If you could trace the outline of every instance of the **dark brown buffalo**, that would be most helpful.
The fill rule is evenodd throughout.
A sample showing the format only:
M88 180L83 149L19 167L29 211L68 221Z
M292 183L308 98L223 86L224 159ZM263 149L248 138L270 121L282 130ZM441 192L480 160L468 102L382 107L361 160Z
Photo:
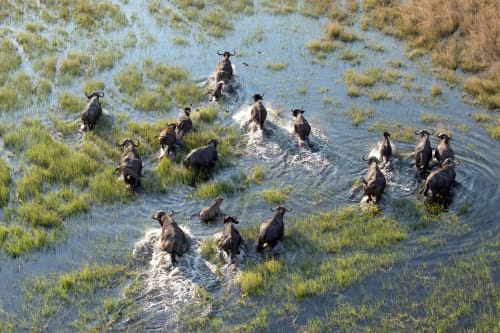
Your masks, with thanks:
M440 140L440 142L436 148L434 153L434 157L435 157L439 165L441 166L445 159L449 158L453 160L454 158L454 152L450 146L449 143L450 139L451 141L451 136L449 136L445 133L437 133L437 136Z
M190 117L191 112L191 108L189 107L185 107L184 110L184 114L180 116L177 122L177 131L179 138L181 138L189 131L190 131L193 125L192 121Z
M160 239L163 250L170 254L172 264L177 265L176 256L183 256L186 242L186 237L183 231L173 219L172 217L173 213L168 214L164 211L160 210L155 213L152 218L158 221L161 226L162 226L162 230Z
M200 219L205 222L207 222L213 219L220 214L220 207L223 200L223 198L221 197L217 197L211 205L202 209L199 214Z
M432 195L433 200L437 198L444 199L449 195L451 187L455 183L456 173L454 167L459 164L453 162L452 158L448 158L443 161L442 166L438 169L432 171L427 177L423 189L419 192L425 196L426 196L430 188Z
M211 139L206 146L201 147L193 149L183 160L184 165L188 168L191 168L195 170L200 170L210 168L214 166L218 159L218 156L216 148L218 141L215 139Z
M235 56L236 54L234 50L231 54L228 50L223 53L217 50L217 54L223 56L223 58L217 65L215 70L215 74L216 82L222 81L225 83L227 83L232 79L233 75L233 70L232 65L230 59L231 56Z
M250 121L253 122L258 125L261 130L264 130L264 125L267 115L267 111L262 102L263 98L263 96L259 94L254 94L253 97L254 103L252 106L251 110Z
M134 191L140 186L143 163L140 157L135 148L139 146L139 143L135 144L132 140L126 139L120 144L118 143L117 145L122 147L122 154L120 160L119 166L115 170L115 172L120 171L120 172L124 179L125 183L129 185L132 190Z
M294 126L294 130L301 140L304 141L308 140L308 138L311 132L311 127L308 122L304 117L303 114L305 111L301 109L292 109L291 111L293 116L295 117Z
M166 128L162 130L159 136L159 141L161 148L166 154L168 156L171 152L175 154L175 148L177 141L176 129L177 125L174 123L170 123L172 124L167 124Z
M425 130L420 130L419 132L415 131L415 134L421 136L420 142L416 146L414 152L415 164L417 169L420 174L422 174L429 168L429 164L432 159L432 148L430 142L429 136L435 132L430 133Z
M273 248L282 238L284 234L284 223L283 219L285 212L292 212L281 205L273 209L271 207L271 211L275 211L274 215L263 222L260 228L258 239L258 243L256 249L257 252L262 252L266 248Z
M384 163L384 164L387 163L392 155L392 147L389 139L390 137L390 133L386 132L383 133L384 138L379 150L379 153L380 157Z
M363 160L368 162L369 167L368 172L365 178L362 178L365 195L367 196L367 202L374 201L374 203L378 203L384 190L386 186L386 180L378 165L380 162L377 158L372 156L368 160L363 157Z
M86 94L88 101L81 113L81 119L83 122L83 129L84 131L88 130L92 130L103 113L101 103L100 105L99 97L104 97L104 92L94 91L89 95Z
M218 245L221 250L226 252L230 259L236 254L240 254L240 246L243 240L241 234L237 229L235 225L239 223L234 216L224 216L224 222L226 225L218 242Z

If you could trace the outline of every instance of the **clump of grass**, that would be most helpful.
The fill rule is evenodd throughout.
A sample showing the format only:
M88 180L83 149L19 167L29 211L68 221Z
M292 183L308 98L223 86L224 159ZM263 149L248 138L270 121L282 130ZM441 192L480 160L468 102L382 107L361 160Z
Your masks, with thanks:
M62 221L57 212L53 210L48 207L44 206L37 202L27 202L29 203L24 203L18 208L17 213L20 220L25 222L29 224L34 227L42 227L49 228L58 227L62 226Z
M243 296L249 296L257 294L264 283L264 278L261 272L250 271L246 271L241 274L239 282L241 287L241 292Z
M376 111L372 108L367 108L366 110L362 110L362 109L354 105L353 104L350 108L345 111L345 114L349 116L351 118L353 125L357 126L361 123L374 116L375 112Z
M49 80L54 80L55 78L56 71L58 58L55 56L48 56L40 60L35 62L34 64L34 68Z
M98 51L94 56L94 60L97 71L102 72L102 71L112 69L117 61L121 59L124 55L122 51L114 49L108 49L106 50Z
M354 32L348 29L343 26L338 22L334 21L335 22L329 22L326 29L327 29L327 35L332 39L336 39L340 40L344 42L352 42L358 40L359 38Z
M266 68L268 68L274 71L279 71L283 70L287 68L289 64L286 62L273 62L275 63L270 62L266 62L265 64Z
M0 158L0 208L4 207L7 205L9 198L9 186L12 180L10 173L10 169L8 164L5 160Z
M120 91L128 94L134 96L138 92L142 90L144 85L143 76L142 72L138 69L136 65L129 65L129 66L116 75L114 79L117 87Z
M49 81L45 79L40 79L37 83L35 87L36 91L36 98L37 102L42 102L47 100L52 91L52 83Z
M262 0L261 3L264 8L264 11L274 15L284 15L292 13L296 11L297 9L297 0L287 0L278 2L270 0Z
M217 110L215 106L203 106L205 107L200 107L197 112L193 112L191 116L194 120L198 120L204 123L213 123L218 117L218 115Z
M0 54L2 61L0 64L0 73L7 73L11 71L15 70L19 68L22 62L21 57L17 52L16 46L11 43L7 38L2 38L2 41L0 45Z
M332 53L338 49L342 49L345 47L344 43L339 41L323 40L313 40L306 43L310 53L316 56L321 59L325 59L329 53Z
M76 77L81 76L87 74L91 72L92 68L91 56L87 54L82 52L70 51L68 55L64 58L63 58L59 67L59 74L62 81L67 83Z
M3 246L6 252L12 257L18 257L25 253L33 252L33 251L53 246L62 238L62 234L60 229L49 230L36 228L30 228L28 229L22 226L12 225L7 228L8 230Z
M218 247L218 241L217 239L213 237L209 237L204 240L202 245L200 249L200 255L204 258L208 260L213 262L217 261Z
M16 109L18 105L17 100L17 93L15 89L8 87L0 87L0 107L1 109L7 111L5 112L10 112Z
M148 58L144 60L143 66L147 77L159 83L165 87L169 87L173 82L180 81L184 81L188 80L189 75L187 71L180 67L168 64L160 63L152 63L150 58L149 60Z
M442 93L441 87L436 83L433 83L429 89L430 91L431 96L434 98L441 95Z
M188 81L190 82L180 82L175 84L171 89L171 93L178 105L186 105L192 103L197 103L202 101L205 96L203 89L194 82Z
M201 27L210 35L214 37L219 38L224 37L227 33L229 31L233 30L233 25L229 19L226 15L229 15L225 11L213 10L201 16L200 23Z
M369 94L369 97L374 101L382 100L386 100L391 98L388 92L384 89L377 89L373 91L372 90Z
M158 87L156 91L143 91L139 93L133 102L134 108L146 111L160 111L169 109L172 105L172 97L163 87Z
M438 115L429 114L427 113L423 113L421 116L422 122L425 124L429 124L436 123L442 120L442 117Z
M172 40L173 44L181 46L185 46L189 44L189 41L183 37L178 36L174 36Z
M347 89L347 92L348 96L353 97L359 97L361 94L361 89L356 85L349 85Z
M264 190L260 193L260 197L268 204L279 204L285 202L291 193L293 189L294 188L290 185L286 185L286 186L280 188L272 189L268 189Z
M211 199L219 196L232 195L236 190L235 186L229 181L221 180L223 181L219 181L208 183L203 184L198 187L193 195L201 199Z
M106 203L122 202L125 203L130 202L132 195L130 191L128 190L124 181L119 179L112 168L107 168L101 173L97 175L92 179L91 179L89 184L90 190L90 195L93 201L101 204Z
M251 180L257 184L261 184L265 178L266 173L266 169L263 167L259 165L254 165L251 171Z

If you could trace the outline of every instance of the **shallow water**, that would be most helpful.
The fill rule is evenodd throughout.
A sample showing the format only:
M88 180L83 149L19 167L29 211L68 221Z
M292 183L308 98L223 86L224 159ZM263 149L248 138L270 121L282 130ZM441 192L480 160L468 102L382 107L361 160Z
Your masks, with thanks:
M498 231L499 212L496 205L500 197L498 185L500 165L500 144L491 140L486 132L468 115L482 110L464 102L459 91L440 84L444 94L434 101L427 90L436 79L405 58L403 47L399 42L375 32L356 31L365 38L361 41L346 46L365 55L360 64L355 66L330 56L322 64L312 63L306 43L322 35L326 21L307 18L298 15L272 16L261 13L239 19L233 32L228 37L203 43L196 42L202 33L193 28L188 46L172 45L172 37L179 34L166 26L158 26L144 6L131 2L121 5L123 11L138 17L134 24L120 31L105 34L109 42L118 42L131 31L138 36L150 35L156 39L152 45L135 47L109 71L98 77L113 87L113 77L125 64L140 63L146 56L156 61L168 59L169 63L189 69L193 78L202 85L213 84L211 76L219 57L216 50L235 49L239 55L232 58L238 84L237 96L226 100L221 122L239 128L247 154L238 159L235 166L224 170L214 176L214 180L227 178L261 164L267 171L264 185L252 185L248 191L225 198L222 207L224 213L237 215L242 225L256 223L272 215L268 207L257 195L264 189L293 185L293 192L285 203L298 217L348 204L356 204L363 199L362 188L353 188L354 181L365 175L367 167L361 156L375 153L374 149L381 141L382 133L367 130L376 120L391 126L395 123L429 129L446 128L453 132L452 146L461 164L456 167L458 186L453 188L453 198L448 210L456 213L462 205L471 206L468 214L460 218L472 231L457 239L445 234L447 244L417 260L431 265L461 251L465 244L476 244L487 235ZM55 249L35 254L28 258L13 259L3 257L0 271L2 308L8 313L21 313L23 300L18 298L24 279L29 276L68 271L86 261L99 261L112 253L101 243L121 241L120 251L133 253L134 261L142 273L137 277L144 282L145 289L137 300L142 310L141 322L118 321L112 330L144 330L150 332L174 330L177 326L176 313L194 299L196 287L201 286L215 294L233 281L238 272L230 267L220 275L211 263L200 256L199 251L204 239L217 235L222 229L222 223L202 224L194 214L211 202L188 198L193 188L181 186L172 189L165 195L140 194L131 205L117 205L110 207L94 207L91 213L68 220L68 240ZM387 87L393 99L374 102L367 97L350 98L342 81L342 74L349 68L387 67L386 62L391 59L404 61L401 71L415 76L414 84L424 87L423 91L409 92L396 83ZM394 213L391 203L400 198L423 200L418 193L423 180L416 176L410 155L417 141L417 135L413 143L394 141L398 153L392 160L390 168L384 170L388 184L380 204L385 214ZM169 257L160 248L158 242L160 227L150 216L158 209L175 210L175 218L191 238L190 248L175 267L171 266ZM127 113L132 120L151 121L179 115L179 110L154 113L141 112L122 102L121 94L115 91L105 97L107 111L112 115ZM247 125L253 93L264 94L264 103L268 112L265 134L259 130L254 131ZM301 143L293 133L293 118L289 109L298 107L306 110L305 116L313 128L309 143ZM375 109L375 116L355 127L345 112L353 105ZM45 110L29 108L14 115L2 114L0 118L6 122L37 113L44 121L50 121ZM82 84L78 82L68 88L57 86L47 107L56 104L58 94L67 90L79 95ZM243 39L256 30L256 22L264 29L264 39L259 42L243 43ZM422 123L422 113L441 115L440 123L428 125ZM85 38L71 37L74 48L86 48L92 41ZM283 62L289 64L284 70L274 71L264 65L268 63ZM385 52L375 52L365 47L369 44L382 44ZM252 258L253 253L243 253L238 264L244 265L244 258ZM146 168L154 168L155 158L149 158ZM12 30L21 29L22 23L12 22ZM23 59L24 70L31 72L29 62ZM465 124L470 130L462 133L458 128ZM437 144L436 137L431 137L433 147ZM400 221L409 226L416 221ZM207 316L213 309L206 309Z

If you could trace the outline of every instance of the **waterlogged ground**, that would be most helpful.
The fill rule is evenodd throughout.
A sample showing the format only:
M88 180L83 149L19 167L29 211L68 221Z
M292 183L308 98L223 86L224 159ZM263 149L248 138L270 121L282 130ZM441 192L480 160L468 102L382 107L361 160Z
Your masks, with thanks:
M193 2L106 2L98 4L50 2L3 2L13 15L1 16L2 66L0 153L7 195L2 208L0 228L0 332L115 331L137 332L194 331L476 331L488 332L499 330L499 241L498 182L500 147L477 122L486 111L466 103L462 92L433 77L430 61L424 57L411 61L402 43L375 31L361 30L356 22L362 12L350 12L338 26L331 26L333 11L320 12L297 3L260 1L228 4ZM457 160L457 183L447 208L427 204L419 193L423 180L415 174L411 154L417 141L414 130L449 131ZM187 149L179 148L176 158L158 160L159 148L155 138L167 120L175 120L191 102L196 132L185 144L203 144L210 136L219 138L220 164L209 179L196 185L171 179L184 177L179 163ZM224 197L222 212L238 216L245 243L239 256L228 266L216 250L216 240L223 227L221 218L209 224L201 224L196 214L219 194ZM378 207L361 204L363 193L360 180L368 168L362 157L374 153L384 131L390 131L395 153L390 166L384 170L388 185ZM138 194L132 196L112 172L119 160L119 149L115 144L128 136L141 141L140 151L145 163L145 176ZM156 210L174 211L174 217L190 238L188 250L175 268L158 243L160 227L151 217ZM280 203L293 210L285 215L285 239L273 252L261 257L254 252L259 223L273 213L268 209ZM236 92L213 104L205 94L214 86L213 72L218 59L217 50L237 51L233 59ZM80 133L79 113L85 102L84 92L103 89L105 114L93 133ZM265 134L248 126L252 94L261 93L268 111ZM294 134L290 108L302 108L313 129L309 144L299 142ZM50 161L66 155L69 162L53 167ZM46 211L42 217L33 211Z

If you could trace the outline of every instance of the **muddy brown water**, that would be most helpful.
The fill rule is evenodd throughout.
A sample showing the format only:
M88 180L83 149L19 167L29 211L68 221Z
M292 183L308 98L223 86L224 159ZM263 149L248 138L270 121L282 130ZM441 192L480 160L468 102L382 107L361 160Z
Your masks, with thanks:
M211 77L218 59L217 50L236 50L238 55L232 58L239 87L236 94L224 103L224 113L219 115L219 122L238 128L245 144L246 155L238 159L233 167L225 169L214 176L213 180L226 179L259 165L265 168L266 176L263 185L252 184L248 190L225 198L222 206L223 212L237 215L242 225L256 223L271 215L268 206L257 196L263 189L293 186L293 191L284 204L293 210L294 216L302 216L360 202L363 195L360 189L352 189L354 182L366 173L367 166L361 157L370 153L381 140L382 133L367 130L376 120L391 127L395 123L416 128L436 129L441 126L453 132L452 146L461 164L456 169L458 186L454 187L449 212L458 212L463 205L469 206L469 212L460 220L470 227L470 232L456 238L451 235L429 235L446 238L446 244L415 258L417 262L433 265L463 251L464 247L497 234L500 217L497 203L499 199L500 144L492 139L469 115L484 110L464 102L460 91L448 87L422 68L431 63L424 59L421 66L406 59L402 43L378 33L356 30L364 39L345 47L364 55L359 66L337 59L337 53L330 55L320 64L311 62L311 56L306 46L308 42L321 36L328 21L305 18L299 15L275 16L260 14L238 19L234 30L226 38L198 42L203 33L193 28L186 46L173 45L172 37L180 34L164 26L158 26L144 6L129 3L121 6L128 16L135 12L139 20L121 31L108 33L104 36L109 42L120 41L131 31L140 36L146 33L154 37L155 43L145 46L140 43L111 69L98 77L113 87L113 78L126 64L139 63L146 57L185 67L200 85L213 84ZM142 192L130 205L95 206L90 213L69 219L65 222L68 238L54 249L39 252L15 259L2 255L0 270L0 298L3 312L21 316L23 307L22 290L25 278L69 271L89 262L109 261L114 254L132 252L145 288L136 301L142 310L138 324L121 320L111 330L165 331L177 328L176 313L192 300L197 284L216 294L237 274L228 274L223 280L218 277L212 264L201 257L199 251L202 241L223 230L220 222L210 226L201 223L193 214L211 202L187 197L194 189L187 186L178 186L162 196ZM398 83L384 86L393 99L374 102L367 97L350 98L342 81L342 74L351 67L359 71L369 67L388 68L387 60L401 60L403 65L400 70L416 77L412 84L423 86L422 92L405 90ZM393 141L398 153L393 159L391 171L386 171L388 183L380 205L385 214L395 213L390 203L398 199L423 200L418 194L422 180L415 176L412 159L404 157L412 152L417 140L412 143ZM190 249L175 268L170 266L169 258L158 248L159 224L150 217L157 209L176 210L175 219L191 237ZM106 96L107 110L111 115L127 113L131 119L141 122L179 116L180 110L144 113L124 104L116 88L115 93ZM82 82L76 82L69 87L57 85L48 103L39 108L31 107L14 114L1 114L2 121L11 122L23 117L37 115L48 122L47 109L57 103L58 94L68 90L77 95L81 94ZM249 131L247 123L253 93L264 94L264 103L268 110L267 134ZM299 107L306 110L305 116L313 128L310 146L299 145L293 133L293 119L289 109ZM355 127L345 112L353 105L364 109L371 107L376 112L374 116ZM93 42L89 39L72 37L73 49L85 49ZM264 29L263 41L242 42L256 30L258 25ZM66 328L72 315L65 315L49 325L54 329ZM428 89L435 81L442 87L442 95L433 101ZM439 123L423 124L422 113L440 115ZM266 67L266 63L287 63L286 69L275 71ZM298 320L306 323L309 312L304 305ZM383 45L384 52L375 52L365 46L373 44ZM11 22L12 36L23 22ZM245 257L252 257L254 253L243 253L239 261L244 266ZM149 157L147 168L154 168L154 157ZM30 72L31 65L23 60L23 70ZM418 221L399 221L409 226ZM369 280L377 286L377 276ZM414 96L425 97L423 104ZM469 131L458 130L464 124ZM437 143L436 137L431 138L434 147ZM121 246L106 246L111 242ZM354 287L348 292L357 294Z

